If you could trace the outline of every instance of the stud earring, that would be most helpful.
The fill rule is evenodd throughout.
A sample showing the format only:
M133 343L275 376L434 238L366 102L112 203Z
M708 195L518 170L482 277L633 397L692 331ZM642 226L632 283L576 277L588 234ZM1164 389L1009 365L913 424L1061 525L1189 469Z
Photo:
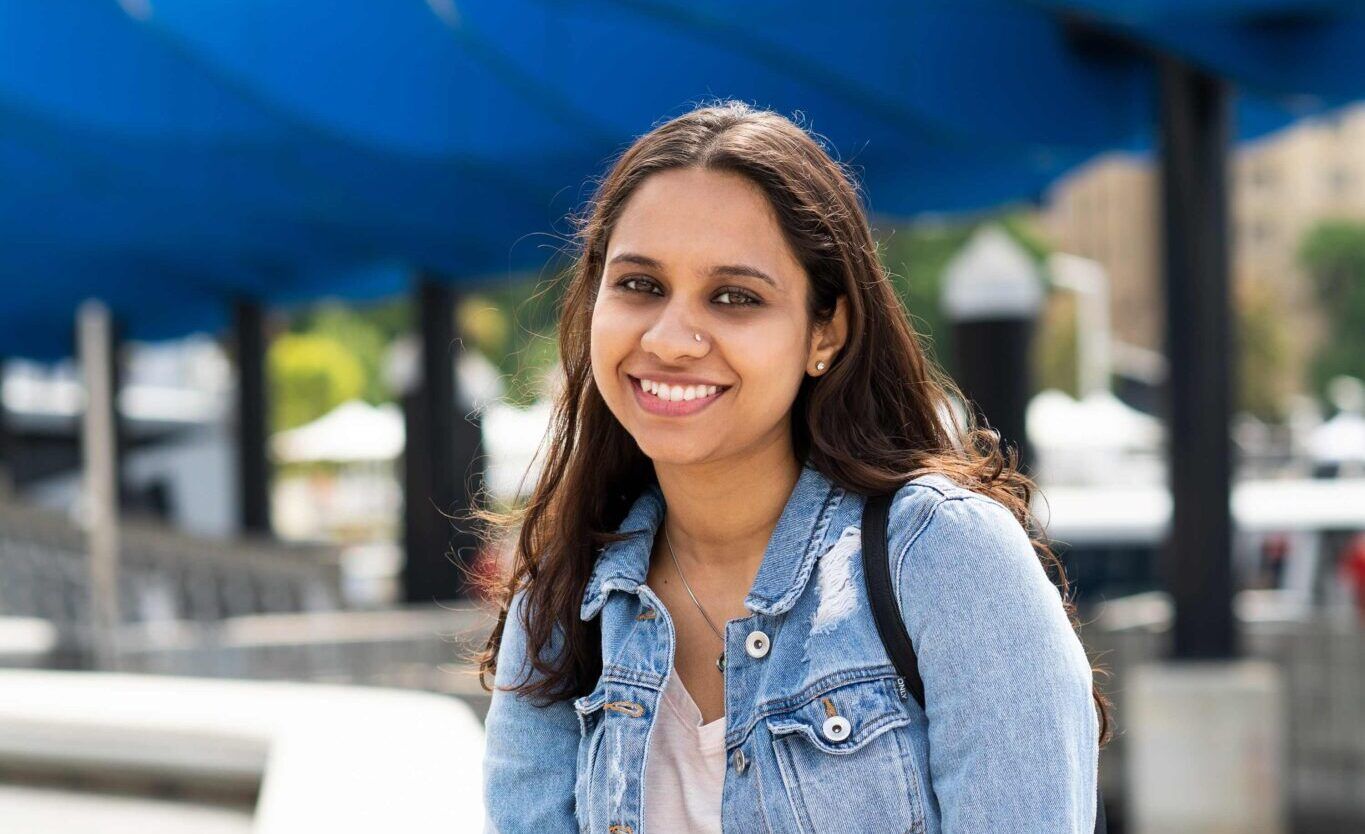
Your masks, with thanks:
M825 366L825 361L818 361L816 364L816 370L824 370Z

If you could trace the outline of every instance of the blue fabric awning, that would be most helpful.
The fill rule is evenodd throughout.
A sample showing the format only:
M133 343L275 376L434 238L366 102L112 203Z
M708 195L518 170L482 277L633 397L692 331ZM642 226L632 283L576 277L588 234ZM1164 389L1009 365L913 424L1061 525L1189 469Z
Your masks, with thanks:
M805 119L864 180L873 209L884 216L971 210L1036 196L1062 173L1105 150L1151 148L1156 87L1147 46L1172 52L1239 84L1238 134L1247 139L1365 95L1365 21L1352 4L1263 0L957 0L725 3L708 0L459 3L445 0L376 3L359 0L32 0L0 4L0 282L0 356L54 357L70 353L75 306L87 296L103 297L134 339L166 337L222 325L236 296L283 304L322 296L373 297L401 291L419 267L459 282L485 281L540 266L563 243L564 217L589 197L590 182L636 135L710 97L737 98ZM1133 45L1118 49L1080 33L1088 27Z

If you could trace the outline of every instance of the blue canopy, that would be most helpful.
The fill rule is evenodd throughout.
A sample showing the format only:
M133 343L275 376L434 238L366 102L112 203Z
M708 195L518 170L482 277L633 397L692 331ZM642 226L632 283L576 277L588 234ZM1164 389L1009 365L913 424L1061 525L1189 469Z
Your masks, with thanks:
M330 0L34 0L0 4L0 243L0 356L54 357L71 353L73 311L87 296L105 299L132 339L165 337L221 326L238 296L280 304L330 295L362 299L401 291L418 268L454 281L484 281L539 266L565 241L563 217L589 197L590 182L635 136L711 97L734 97L803 118L863 178L874 211L886 215L972 210L1036 196L1063 172L1105 150L1151 148L1156 90L1148 47L1174 53L1238 84L1238 135L1247 139L1365 95L1365 22L1352 4L1274 0L847 0L843 3L586 0L578 3ZM1085 31L1109 33L1132 46L1119 49L1088 38Z

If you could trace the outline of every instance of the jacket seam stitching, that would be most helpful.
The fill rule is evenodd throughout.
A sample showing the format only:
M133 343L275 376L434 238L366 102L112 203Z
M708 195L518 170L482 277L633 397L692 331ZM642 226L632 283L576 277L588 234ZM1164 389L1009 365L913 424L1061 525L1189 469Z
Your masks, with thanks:
M945 504L952 501L964 501L976 499L990 503L994 503L987 497L964 490L964 494L947 495L940 492L941 497L935 502L926 515L924 520L915 530L908 540L899 550L896 556L893 573L893 588L898 602L904 612L903 601L900 592L901 584L901 577L904 571L904 564L911 550L928 528L937 515L940 508Z

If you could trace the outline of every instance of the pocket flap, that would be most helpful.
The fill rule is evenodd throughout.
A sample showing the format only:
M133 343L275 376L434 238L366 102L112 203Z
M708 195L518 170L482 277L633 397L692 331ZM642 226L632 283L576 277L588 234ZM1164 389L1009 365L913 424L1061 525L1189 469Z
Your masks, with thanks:
M770 715L765 719L767 728L774 738L796 734L803 736L817 748L831 754L848 754L856 751L886 731L911 723L913 718L905 708L895 688L893 677L836 686L815 696L798 707Z

